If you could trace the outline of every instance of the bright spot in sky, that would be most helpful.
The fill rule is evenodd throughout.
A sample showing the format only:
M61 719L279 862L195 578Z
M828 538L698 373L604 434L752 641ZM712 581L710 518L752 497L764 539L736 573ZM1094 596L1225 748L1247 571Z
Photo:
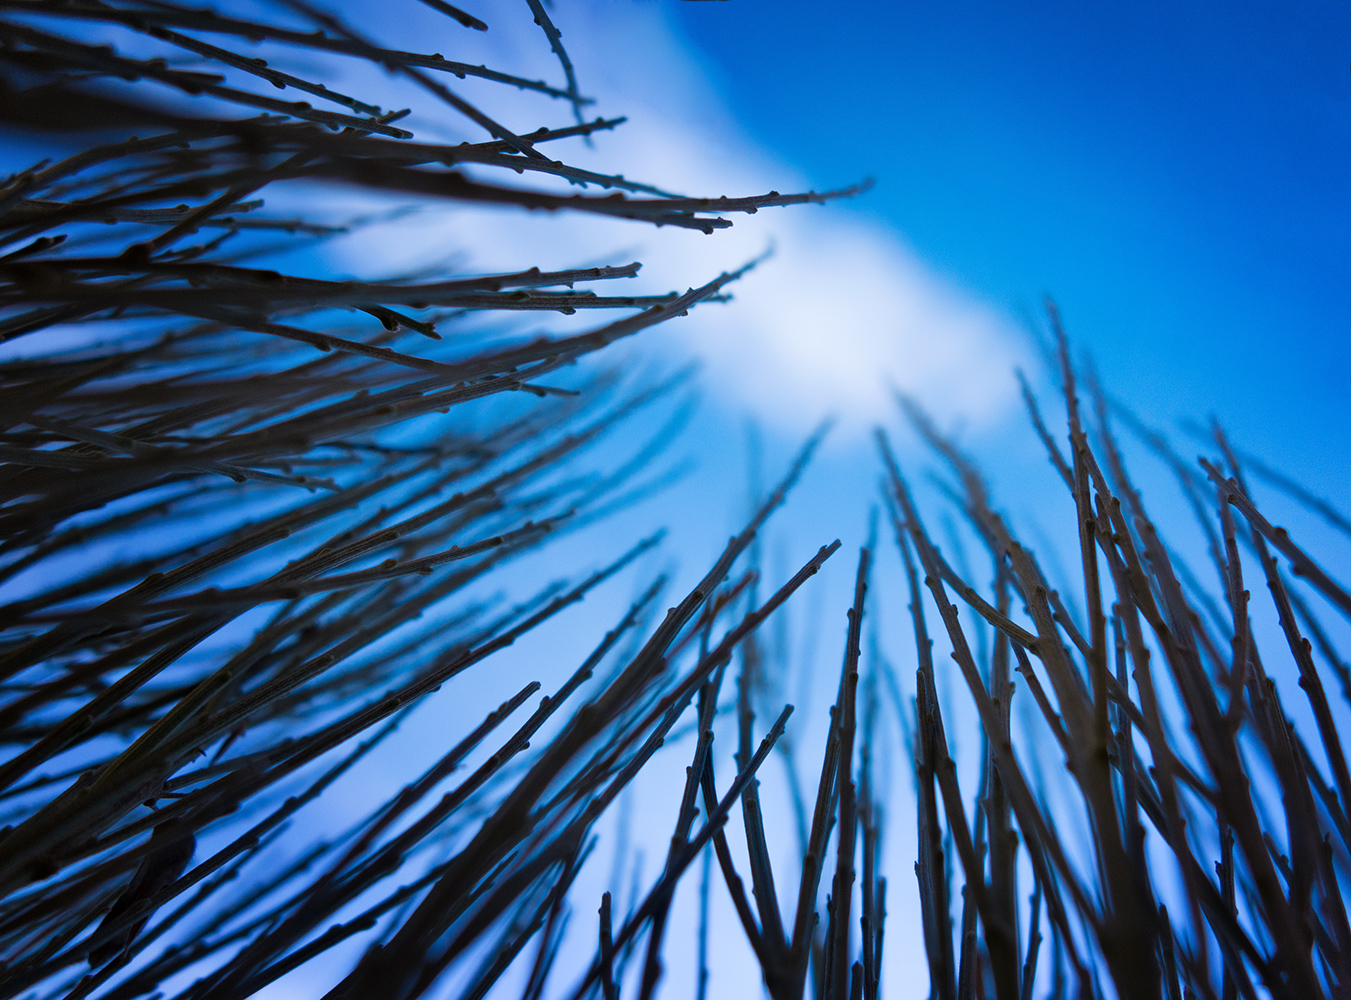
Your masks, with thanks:
M728 405L782 430L797 433L829 414L855 432L893 415L892 386L915 396L941 421L986 426L1008 412L1016 394L1013 369L1026 361L1023 340L1008 320L926 266L893 232L846 207L804 205L731 216L734 226L710 235L587 216L451 206L428 213L411 241L406 219L375 238L380 269L388 273L454 254L470 272L584 266L642 260L640 278L594 289L599 294L657 293L700 284L773 248L773 257L730 288L734 302L710 304L641 337L660 341L667 356L687 353L701 359L707 384ZM655 5L605 4L602 9L571 5L559 20L584 93L596 99L586 116L629 117L614 133L598 133L591 148L571 139L548 151L568 164L636 179L687 195L734 196L807 189L799 173L760 149L727 110L704 70ZM530 20L504 13L485 34L455 41L481 44L487 65L515 67L524 76L556 75L546 43ZM466 80L458 89L519 134L566 121L567 108L528 94ZM574 329L603 322L602 314L586 313L569 319L537 317L531 329ZM345 266L369 271L371 242L368 236ZM840 186L852 183L848 150L840 150ZM547 186L549 178L524 176L522 183Z

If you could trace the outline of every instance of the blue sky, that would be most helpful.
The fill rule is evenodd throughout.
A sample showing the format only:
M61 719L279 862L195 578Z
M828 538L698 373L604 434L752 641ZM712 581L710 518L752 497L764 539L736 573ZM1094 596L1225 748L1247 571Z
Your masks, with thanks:
M669 5L675 21L747 131L821 186L871 174L876 190L850 208L900 232L925 262L980 297L1009 311L1036 310L1043 291L1055 295L1076 340L1092 349L1110 385L1159 420L1217 412L1251 446L1343 490L1350 435L1344 418L1351 395L1351 116L1351 5L1341 0L1283 4L1063 3L849 4L827 12L813 3L735 0Z

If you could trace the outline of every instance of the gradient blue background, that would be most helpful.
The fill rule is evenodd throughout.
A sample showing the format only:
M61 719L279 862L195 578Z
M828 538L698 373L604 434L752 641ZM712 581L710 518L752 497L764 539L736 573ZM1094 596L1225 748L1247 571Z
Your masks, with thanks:
M876 189L849 208L896 227L932 267L997 306L1035 316L1044 292L1057 298L1073 337L1093 353L1110 388L1159 423L1218 414L1244 444L1325 493L1341 494L1351 483L1344 470L1351 443L1346 417L1351 395L1351 84L1351 4L1341 0L1307 3L851 3L834 7L798 0L671 3L673 19L703 59L735 114L754 137L825 188L870 174Z

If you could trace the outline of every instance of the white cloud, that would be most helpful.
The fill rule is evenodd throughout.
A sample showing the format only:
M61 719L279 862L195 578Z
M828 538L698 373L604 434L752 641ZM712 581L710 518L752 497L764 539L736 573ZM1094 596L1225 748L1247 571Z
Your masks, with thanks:
M530 264L556 268L639 258L645 264L641 278L614 288L614 293L683 289L741 264L774 244L775 257L732 288L734 303L707 305L645 338L668 346L684 343L704 361L708 384L732 405L794 432L830 413L857 429L892 414L888 384L917 395L940 420L980 426L998 419L1016 396L1011 371L1023 358L1021 340L1004 317L934 274L904 243L900 235L842 209L810 205L764 210L712 235L597 218L458 208L428 213L410 241L406 221L377 242L380 271L422 263L431 255L471 251L469 270L513 269ZM587 113L630 118L615 134L598 134L591 149L572 139L552 153L570 163L697 195L738 195L803 189L805 182L795 170L756 147L728 111L658 4L559 4L554 13L586 94L597 99ZM442 48L451 57L518 69L524 76L562 79L540 31L514 8L503 8L487 33L460 32L431 43L406 24L409 48ZM472 81L452 84L519 133L567 119L567 107L529 94ZM362 271L371 259L369 236L349 266ZM573 319L569 327L597 320L592 313ZM564 324L542 318L537 325L558 329ZM839 174L847 178L850 165L843 155Z

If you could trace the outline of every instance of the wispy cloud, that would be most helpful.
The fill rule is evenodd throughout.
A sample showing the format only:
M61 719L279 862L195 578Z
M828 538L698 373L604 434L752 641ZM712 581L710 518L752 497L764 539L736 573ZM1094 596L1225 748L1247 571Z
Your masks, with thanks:
M734 228L708 235L592 218L462 209L428 216L411 242L403 223L379 244L382 267L423 262L429 253L473 252L466 262L472 270L643 260L642 291L661 291L702 281L775 247L774 257L733 288L734 302L710 305L650 336L670 350L686 349L704 362L708 385L730 405L787 430L801 430L829 412L856 429L891 413L890 385L917 396L939 419L979 426L999 420L1016 396L1011 371L1024 358L1022 340L1005 317L933 272L907 247L901 235L842 206L805 206L734 217ZM804 189L808 184L798 172L758 146L725 105L706 72L657 4L571 4L556 15L594 114L629 117L615 134L598 134L590 148L573 139L553 153L576 165L649 182L690 195L736 195ZM545 40L528 18L509 8L492 20L489 33L454 32L453 44L479 46L489 64L521 66L523 75L539 76L541 67L560 78ZM565 117L566 106L470 81L460 86L521 133ZM853 182L847 151L841 150L839 183Z

